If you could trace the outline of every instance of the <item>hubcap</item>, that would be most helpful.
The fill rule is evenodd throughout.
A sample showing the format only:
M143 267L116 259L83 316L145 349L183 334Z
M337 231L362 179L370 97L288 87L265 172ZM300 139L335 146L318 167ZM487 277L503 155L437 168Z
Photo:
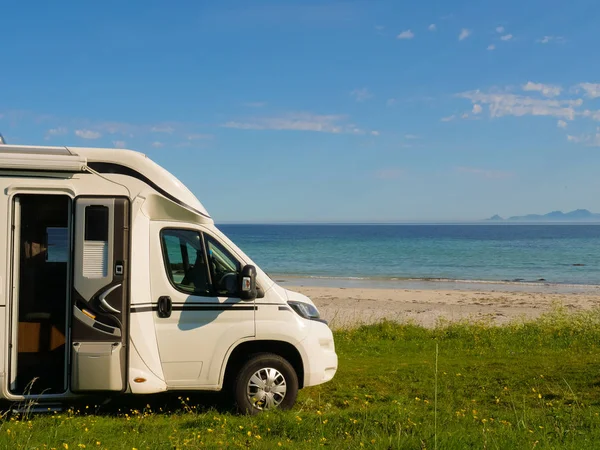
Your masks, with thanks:
M247 395L250 402L255 408L262 410L275 408L283 401L287 390L286 381L282 373L273 368L262 368L257 371L251 376L247 386Z

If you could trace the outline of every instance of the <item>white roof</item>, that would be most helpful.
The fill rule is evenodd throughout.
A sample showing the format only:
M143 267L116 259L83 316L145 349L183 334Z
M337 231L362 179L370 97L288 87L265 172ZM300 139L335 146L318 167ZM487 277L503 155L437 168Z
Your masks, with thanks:
M182 205L192 209L204 216L210 217L207 211L194 195L185 185L169 172L141 153L129 150L120 149L69 147L18 146L10 145L0 145L0 169L48 171L61 172L84 172L89 165L94 170L94 163L104 163L110 165L111 169L110 173L120 173L135 176L163 194ZM120 168L127 168L122 172Z

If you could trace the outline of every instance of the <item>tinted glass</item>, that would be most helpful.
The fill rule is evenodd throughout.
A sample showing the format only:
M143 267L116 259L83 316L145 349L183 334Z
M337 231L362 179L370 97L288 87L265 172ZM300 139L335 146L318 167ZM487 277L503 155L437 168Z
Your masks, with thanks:
M210 236L205 235L206 242L214 290L218 296L239 297L239 280L241 269L241 265L237 259L220 244Z
M184 292L196 295L209 295L210 291L210 286L207 266L200 234L197 232L189 230L168 229L161 232L164 259L168 276L175 287Z
M109 211L107 206L93 205L95 206L87 206L85 214L85 240L90 241L101 241L108 242L108 231Z

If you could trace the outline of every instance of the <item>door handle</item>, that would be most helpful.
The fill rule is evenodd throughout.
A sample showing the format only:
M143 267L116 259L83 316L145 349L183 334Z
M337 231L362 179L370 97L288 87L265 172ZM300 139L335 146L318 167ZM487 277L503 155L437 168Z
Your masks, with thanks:
M157 313L160 318L167 318L171 316L172 308L172 299L168 296L162 296L158 298L157 307Z
M106 302L106 297L112 292L118 288L121 287L121 284L116 284L118 285L113 286L107 290L99 296L99 300L101 305L105 311L108 311L113 313L120 314L121 311L118 310L109 305L107 301Z

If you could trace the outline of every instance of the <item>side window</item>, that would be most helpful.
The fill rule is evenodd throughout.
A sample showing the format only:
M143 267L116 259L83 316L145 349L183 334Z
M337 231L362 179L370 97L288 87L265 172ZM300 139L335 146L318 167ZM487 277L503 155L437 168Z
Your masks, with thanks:
M241 265L237 259L233 256L220 244L210 236L205 235L205 239L207 248L209 264L215 292L217 296L239 297L239 279L241 271Z
M207 265L200 234L196 231L171 229L166 229L161 232L162 247L166 270L172 284L178 289L186 293L197 295L210 295L210 284Z

